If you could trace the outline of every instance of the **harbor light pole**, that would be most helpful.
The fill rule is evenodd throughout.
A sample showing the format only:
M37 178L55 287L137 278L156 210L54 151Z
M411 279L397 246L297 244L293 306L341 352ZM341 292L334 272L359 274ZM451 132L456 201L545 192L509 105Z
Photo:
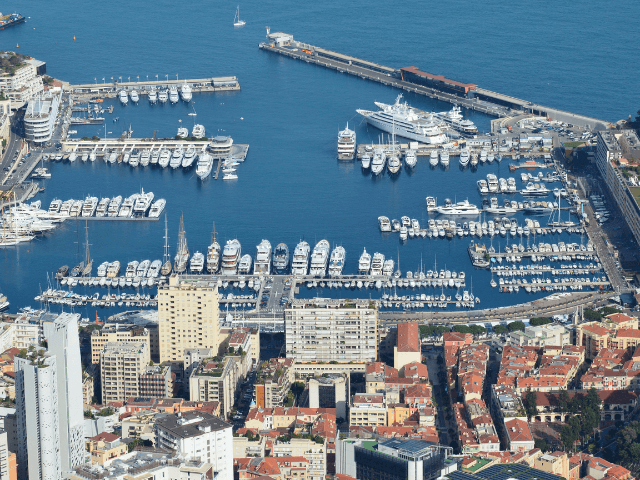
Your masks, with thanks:
M137 78L137 82L139 82L139 75L135 78Z
M149 75L147 75L147 83L148 81Z
M176 74L176 80L178 80L178 74Z

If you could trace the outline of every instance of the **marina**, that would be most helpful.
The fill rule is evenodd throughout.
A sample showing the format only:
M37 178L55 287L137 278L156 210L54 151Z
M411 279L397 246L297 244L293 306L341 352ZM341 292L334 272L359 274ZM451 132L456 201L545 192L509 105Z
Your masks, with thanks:
M114 95L118 92L122 91L129 92L135 92L139 95L149 96L150 92L166 91L172 88L182 89L184 85L188 86L192 92L199 93L212 93L219 92L236 91L240 90L240 84L235 76L214 77L195 79L169 79L169 75L164 75L165 79L148 80L148 79L140 81L138 75L137 81L131 82L130 79L124 82L120 76L116 82L106 82L106 76L103 80L103 83L98 83L97 76L94 83L80 84L71 84L67 83L63 84L64 90L72 93L93 96ZM158 74L154 78L159 78Z

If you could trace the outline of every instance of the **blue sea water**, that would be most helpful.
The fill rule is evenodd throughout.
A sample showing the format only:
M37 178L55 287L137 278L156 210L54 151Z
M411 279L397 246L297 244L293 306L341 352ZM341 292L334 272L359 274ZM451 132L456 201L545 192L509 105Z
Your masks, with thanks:
M640 67L633 59L639 35L635 24L640 8L636 2L623 1L604 12L598 2L588 1L580 5L545 2L506 5L496 1L473 3L462 1L396 4L380 2L280 2L276 5L252 0L241 5L241 17L248 22L242 30L231 26L236 4L225 2L191 2L187 7L163 0L155 2L111 2L90 5L77 1L31 4L4 2L2 12L17 11L32 18L25 24L0 32L0 49L15 49L47 62L48 74L73 83L101 81L103 77L196 78L236 74L243 90L224 94L194 94L194 107L209 136L219 132L250 145L248 160L239 167L237 182L209 181L200 185L194 173L102 164L50 164L53 177L44 183L46 191L37 197L47 207L52 198L128 195L142 188L166 199L171 248L174 253L179 217L183 212L190 251L206 251L214 220L221 241L238 237L245 252L253 253L261 238L287 243L291 250L302 237L312 244L323 238L347 248L347 272L354 272L363 247L396 258L399 252L402 270L419 270L421 259L430 269L437 255L438 268L465 270L485 308L530 300L535 296L492 294L488 272L473 271L465 251L468 240L412 240L401 246L396 235L382 236L377 227L377 216L426 218L425 196L468 198L473 203L481 203L474 182L492 172L508 177L507 164L480 167L476 173L458 171L456 158L448 171L430 169L427 160L420 159L415 173L374 180L362 173L358 164L340 164L335 160L336 134L349 121L356 129L359 143L376 140L380 132L359 122L355 108L373 108L373 101L393 102L397 90L258 50L267 26L293 34L299 40L396 67L415 65L425 70L554 107L613 121L637 110L640 100L635 86ZM8 296L14 312L20 306L35 305L33 298L62 263L72 265L83 248L83 229L68 221L64 226L32 243L0 252L0 291ZM96 263L162 257L164 222L96 223L89 223L90 248ZM135 137L174 136L180 120L190 126L192 106L149 106L143 98L138 106L116 106L105 127L115 137L131 123ZM422 109L446 110L450 105L407 93L406 101ZM489 130L490 117L471 112L465 112L482 130ZM79 135L104 135L104 126L78 127Z

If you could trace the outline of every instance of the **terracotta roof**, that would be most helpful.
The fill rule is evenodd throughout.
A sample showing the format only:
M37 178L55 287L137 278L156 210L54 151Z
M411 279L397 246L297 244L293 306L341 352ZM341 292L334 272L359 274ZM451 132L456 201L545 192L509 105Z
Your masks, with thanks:
M587 325L583 327L582 326L582 330L585 330L602 336L610 333L610 330L604 327L597 325Z
M640 330L636 329L626 328L621 328L617 330L616 335L615 337L618 338L622 337L629 338L640 338Z
M397 352L421 352L420 345L419 324L415 322L398 323L397 344Z
M514 418L509 420L505 420L505 428L510 441L511 442L532 442L533 438L527 422L518 418Z
M119 439L120 437L114 434L106 432L104 432L90 438L90 440L95 441L99 441L112 442Z
M607 316L605 317L609 320L610 320L615 323L622 323L634 320L634 318L626 315L622 313L615 313Z

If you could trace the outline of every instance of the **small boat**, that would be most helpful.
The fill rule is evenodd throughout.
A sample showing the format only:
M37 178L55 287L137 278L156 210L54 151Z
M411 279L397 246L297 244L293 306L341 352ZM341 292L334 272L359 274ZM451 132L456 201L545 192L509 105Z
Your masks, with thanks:
M241 27L245 25L247 23L239 18L239 6L238 4L234 20L234 27Z

